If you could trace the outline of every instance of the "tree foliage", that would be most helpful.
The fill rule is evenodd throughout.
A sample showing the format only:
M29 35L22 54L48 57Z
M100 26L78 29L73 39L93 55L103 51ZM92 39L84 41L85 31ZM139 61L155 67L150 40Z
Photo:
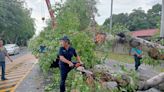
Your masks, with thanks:
M58 53L59 47L59 38L64 37L62 36L66 35L70 38L72 47L75 47L82 60L85 64L86 68L89 69L93 67L96 64L100 63L100 60L96 57L95 48L95 44L91 36L88 35L88 32L82 31L80 31L88 27L91 21L90 16L91 16L93 12L92 13L88 12L88 7L92 7L87 2L91 0L68 0L63 4L65 5L60 5L59 11L55 13L56 15L57 23L57 27L55 30L51 30L48 28L44 28L46 29L42 32L41 32L39 36L35 38L30 41L29 46L33 53L34 54L39 57L39 64L42 70L46 73L50 70L50 66L54 59L56 59ZM70 82L66 83L70 86L67 86L69 92L73 88L81 90L79 91L82 92L91 92L88 90L95 89L100 90L103 88L96 88L99 86L91 87L87 87L87 85L85 81L84 82L82 76L78 74L77 72L69 73L68 80ZM56 89L58 88L59 80L59 73L58 69L55 69L54 79L53 85L56 85L52 88ZM47 50L46 51L45 53L39 53L39 46L41 45L45 45ZM57 91L59 90L55 90L55 92ZM79 84L80 82L80 85L76 85ZM79 75L79 77L75 77L78 76Z
M104 30L101 32L109 33L113 35L115 35L121 32L125 33L130 32L126 25L125 25L121 23L117 23L113 25L112 30L109 29L109 25L108 27L107 25L101 26L100 30Z
M121 32L129 32L129 31L126 27L126 26L119 24L115 24L112 28L111 33L113 34L117 34Z
M113 17L113 25L117 24L119 24L117 23L122 24L126 25L128 20L128 14L127 13L123 14L125 13L119 13L121 14L116 15L118 14L114 14ZM105 20L104 25L109 25L110 21L109 17L107 20L106 18L106 22Z
M150 27L153 28L158 28L159 24L160 24L161 16L162 6L159 4L157 4L153 6L152 9L149 9L147 14L148 18L148 22L150 23Z
M134 31L142 29L145 29L158 28L159 24L160 24L161 16L161 7L163 7L159 4L157 4L155 5L145 13L144 9L143 11L142 8L134 9L133 10L130 14L125 13L115 14L113 16L113 23L114 25L120 23L118 24L122 24L126 26L130 31ZM110 21L109 17L108 19L106 19L103 25L109 25Z
M134 30L145 29L149 28L149 22L147 20L147 16L145 12L141 9L134 9L133 11L129 16L129 20L128 24L129 26L129 30L136 31Z
M66 35L71 38L72 46L75 47L80 56L81 56L82 60L86 65L87 69L89 69L100 62L96 56L95 53L95 45L93 41L92 36L89 36L88 32L82 31L80 31L88 27L92 20L88 17L85 17L86 13L90 15L87 16L93 16L93 12L89 14L86 10L91 6L86 5L87 1L85 0L67 0L59 9L59 10L56 14L57 21L58 27L54 30L50 30L48 26L45 30L37 37L31 40L29 46L32 51L35 55L39 57L39 63L42 70L47 73L50 68L50 66L54 59L56 59L58 53L59 45L59 38L64 37L62 36ZM111 92L127 91L131 92L135 92L136 88L137 88L136 84L138 80L136 74L137 73L130 70L131 71L126 71L125 67L120 65L123 71L127 72L127 76L128 75L133 77L130 77L130 80L135 80L137 81L132 81L128 86L124 86L120 88L115 91L112 90L114 89L106 90L104 86L103 88L97 81L95 81L95 85L89 85L84 81L86 80L84 76L83 76L78 72L74 70L73 71L69 73L67 80L67 91L70 92L74 91L77 92L107 92L111 90ZM60 74L58 69L52 70L54 75L53 80L53 84L48 85L53 88L46 87L47 92L48 91L57 92L59 91L59 86ZM114 34L118 32L122 32L122 30L128 31L127 30L127 28L123 25L125 24L120 24L116 23L113 27L114 30L110 32ZM45 53L39 53L39 46L41 45L45 45L47 49ZM120 74L114 74L119 80L123 79L127 79L121 77L120 72L116 72ZM144 15L145 15L142 11L138 11ZM96 75L96 80L100 77ZM84 25L82 23L88 23ZM91 0L89 1L93 1L95 0ZM109 70L110 72L110 69L106 69ZM103 68L105 68L104 65ZM75 5L77 4L78 6ZM80 8L78 7L81 6Z
M24 7L24 2L19 0L1 0L0 3L0 34L1 38L5 40L7 44L8 43L16 43L20 45L26 45L26 41L31 38L34 34L34 30L35 30L34 26L34 22L32 18L31 17L31 11Z

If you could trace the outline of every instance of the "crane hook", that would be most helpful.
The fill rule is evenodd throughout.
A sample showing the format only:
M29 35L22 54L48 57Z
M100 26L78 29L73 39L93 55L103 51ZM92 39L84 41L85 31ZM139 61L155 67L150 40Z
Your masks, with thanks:
M45 21L45 17L42 17L42 21L44 22Z

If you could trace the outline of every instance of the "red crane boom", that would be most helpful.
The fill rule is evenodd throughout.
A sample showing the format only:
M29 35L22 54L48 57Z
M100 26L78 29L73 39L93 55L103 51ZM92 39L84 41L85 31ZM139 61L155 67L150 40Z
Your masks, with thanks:
M51 4L50 0L45 0L47 5L48 9L51 19L52 23L52 27L55 28L56 24L55 20L54 11L51 6Z

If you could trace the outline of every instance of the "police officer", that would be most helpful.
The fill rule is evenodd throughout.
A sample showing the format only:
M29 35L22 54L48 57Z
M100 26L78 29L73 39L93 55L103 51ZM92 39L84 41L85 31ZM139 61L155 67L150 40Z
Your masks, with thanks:
M78 62L80 62L82 65L82 63L79 56L77 54L74 48L72 47L71 47L69 38L66 36L64 36L64 37L60 39L60 42L61 46L59 50L59 54L60 62L59 60L60 73L61 77L60 86L60 92L65 92L65 83L67 76L67 75L74 65L72 61L72 57L75 56Z

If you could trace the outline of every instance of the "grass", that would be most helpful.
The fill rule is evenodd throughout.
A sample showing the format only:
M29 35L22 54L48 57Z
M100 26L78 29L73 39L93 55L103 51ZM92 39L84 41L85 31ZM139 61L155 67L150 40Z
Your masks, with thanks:
M106 52L96 51L96 53L97 57L101 58L105 56L107 56L107 59L111 60L109 59L115 60L121 62L127 63L131 64L134 63L134 59L133 56L131 56L123 54L119 54L111 52ZM160 72L164 72L164 68L159 65L155 66L154 65L154 69Z
M109 59L111 59L122 62L129 63L133 63L134 62L134 58L132 56L120 54L110 52L109 55Z
M105 52L96 51L96 55L99 57L107 56L107 59L110 59L115 60L120 62L129 63L133 63L134 62L134 58L131 56L123 54L119 54L111 52L107 52L103 53Z

